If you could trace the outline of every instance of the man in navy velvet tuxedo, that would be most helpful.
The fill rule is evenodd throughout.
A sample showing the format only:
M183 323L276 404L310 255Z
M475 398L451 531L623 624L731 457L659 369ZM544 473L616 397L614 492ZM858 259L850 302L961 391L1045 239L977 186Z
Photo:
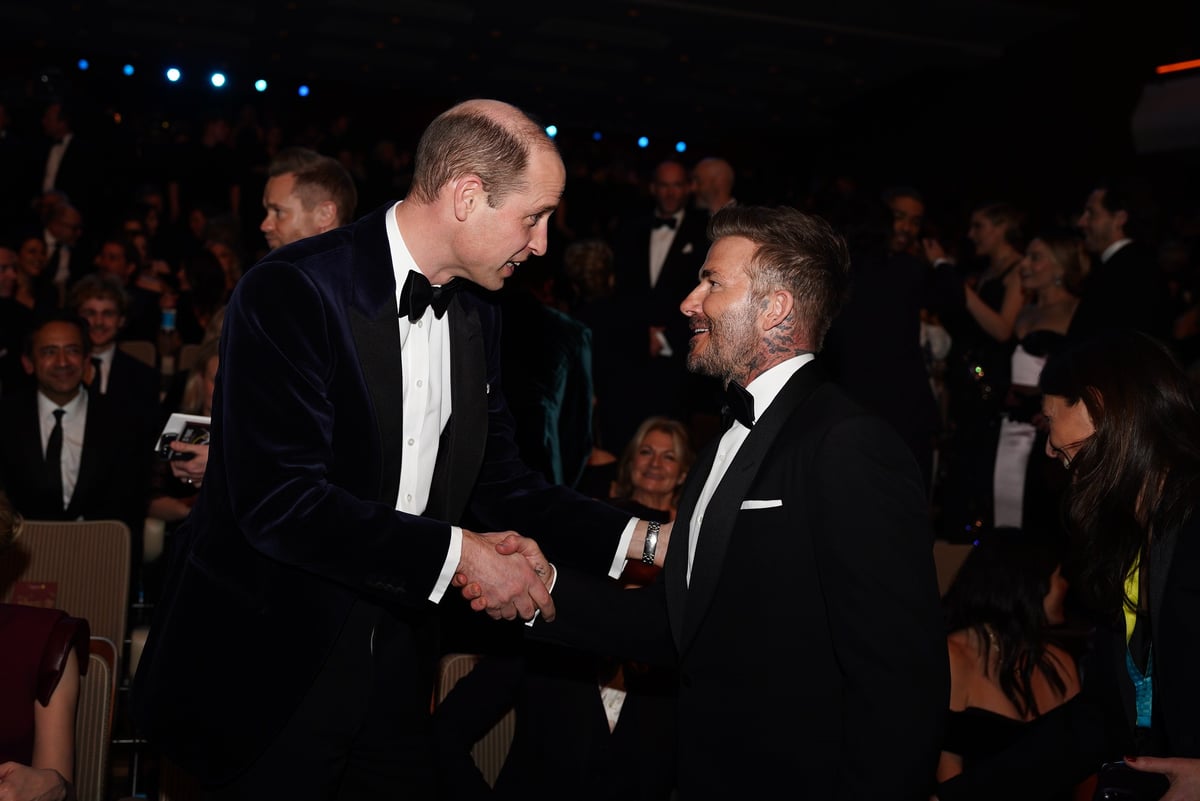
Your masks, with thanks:
M431 797L434 778L429 719L432 671L437 655L437 607L457 571L484 589L476 602L494 618L554 617L541 564L497 552L495 533L509 529L536 536L564 562L617 577L627 556L642 554L648 525L570 490L550 485L520 462L500 384L499 307L483 290L497 290L528 257L545 251L548 219L559 203L566 178L562 160L542 128L518 109L496 101L476 100L457 105L434 120L418 144L412 193L346 226L276 248L241 279L226 309L212 415L213 436L203 488L188 522L179 531L172 567L134 683L134 710L142 732L172 760L197 776L210 798L366 799Z

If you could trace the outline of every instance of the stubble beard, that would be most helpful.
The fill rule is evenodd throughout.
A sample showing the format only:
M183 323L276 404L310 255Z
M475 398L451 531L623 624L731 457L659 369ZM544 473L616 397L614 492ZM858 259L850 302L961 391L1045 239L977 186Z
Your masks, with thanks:
M739 380L748 373L757 353L760 340L755 331L756 314L752 304L747 301L727 311L719 318L709 320L708 346L698 353L694 348L689 350L687 366L691 372L716 378L725 383L731 380Z

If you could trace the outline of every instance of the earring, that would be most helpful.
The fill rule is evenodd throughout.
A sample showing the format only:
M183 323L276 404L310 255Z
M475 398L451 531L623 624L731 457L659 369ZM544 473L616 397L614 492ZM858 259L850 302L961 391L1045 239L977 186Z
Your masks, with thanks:
M1063 278L1061 274L1055 274L1053 280L1054 286L1058 287L1062 286L1063 282Z

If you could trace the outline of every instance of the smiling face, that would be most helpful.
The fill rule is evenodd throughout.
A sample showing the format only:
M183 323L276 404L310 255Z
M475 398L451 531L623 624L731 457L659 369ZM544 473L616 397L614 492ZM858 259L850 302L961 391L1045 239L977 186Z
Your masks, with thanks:
M762 341L758 310L752 302L749 265L757 250L755 243L743 237L732 236L717 240L710 249L700 275L700 283L681 303L681 310L688 317L692 333L687 361L688 370L727 381L735 380L744 385L755 356Z
M27 372L35 377L40 391L59 406L64 405L78 394L83 375L83 366L87 353L80 326L65 322L51 321L42 326L33 336L31 352L22 359Z
M1105 189L1097 189L1090 193L1082 213L1077 223L1085 238L1085 245L1090 252L1101 253L1114 243L1125 237L1124 228L1127 221L1127 215L1125 211L1111 212L1104 206Z
M549 218L560 202L565 183L565 169L557 152L550 148L535 147L530 151L529 164L524 177L526 187L505 194L499 206L490 206L486 192L474 191L466 202L466 223L455 244L461 269L456 273L489 290L499 290L505 280L530 256L540 256L546 252Z
M1061 461L1064 467L1068 467L1085 441L1095 433L1095 428L1085 403L1081 399L1074 404L1069 404L1065 397L1051 394L1045 394L1042 403L1042 413L1050 425L1046 445L1047 456Z
M687 476L682 470L681 455L671 434L661 430L651 430L646 434L634 455L631 467L631 478L634 499L654 508L668 508L672 496Z
M663 217L674 215L683 207L687 200L691 185L686 171L683 165L673 162L665 162L656 169L650 189L655 201L657 215Z
M1027 291L1036 292L1054 284L1056 277L1061 280L1062 267L1058 263L1048 246L1040 239L1034 239L1030 243L1020 265L1020 273L1022 288Z
M108 350L114 343L119 330L126 320L120 313L116 302L110 298L100 297L89 297L80 303L78 309L79 316L85 319L89 323L88 332L93 352L102 353Z
M890 252L901 253L908 252L914 248L923 225L925 210L924 204L916 198L902 195L891 199L888 204L891 210L893 219L893 230L889 245Z
M21 243L18 252L18 267L20 272L31 278L37 277L45 267L48 257L45 241L38 237L31 237Z

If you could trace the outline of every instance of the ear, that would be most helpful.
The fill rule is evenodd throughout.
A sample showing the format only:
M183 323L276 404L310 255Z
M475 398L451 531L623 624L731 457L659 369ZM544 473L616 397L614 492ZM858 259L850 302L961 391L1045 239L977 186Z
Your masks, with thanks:
M21 362L26 374L33 375L34 371L34 365L27 355L22 354L21 358Z
M469 174L452 181L451 188L455 216L460 222L466 220L468 215L481 203L486 203L486 193L483 188L482 181L477 175Z
M1122 235L1124 235L1126 226L1128 222L1128 214L1126 210L1119 210L1113 213L1113 218L1114 224L1120 228Z
M766 309L762 314L762 324L765 331L780 325L791 314L794 304L792 295L788 290L778 289L771 292L768 296Z
M315 217L320 227L324 230L330 230L336 226L337 217L335 204L329 199L318 204L315 210Z

